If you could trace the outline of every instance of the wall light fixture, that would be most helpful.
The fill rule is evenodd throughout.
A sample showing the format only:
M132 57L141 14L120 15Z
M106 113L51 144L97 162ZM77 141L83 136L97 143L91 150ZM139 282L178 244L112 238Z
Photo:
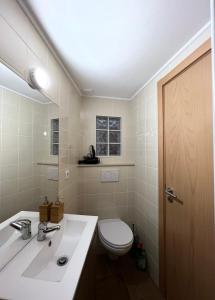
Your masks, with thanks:
M49 86L50 85L50 81L48 76L46 72L43 69L39 68L34 68L36 69L31 69L29 72L29 85L34 89L42 90L46 90Z

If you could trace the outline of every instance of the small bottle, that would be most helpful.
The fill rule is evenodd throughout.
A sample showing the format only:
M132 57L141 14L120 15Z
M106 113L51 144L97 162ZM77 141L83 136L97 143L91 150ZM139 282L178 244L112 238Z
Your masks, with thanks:
M64 203L58 199L60 198L58 196L57 199L55 203L51 206L50 221L53 223L59 223L63 217L64 213Z
M48 222L50 219L50 212L52 204L52 201L51 204L48 200L47 196L45 196L43 203L39 206L40 222Z

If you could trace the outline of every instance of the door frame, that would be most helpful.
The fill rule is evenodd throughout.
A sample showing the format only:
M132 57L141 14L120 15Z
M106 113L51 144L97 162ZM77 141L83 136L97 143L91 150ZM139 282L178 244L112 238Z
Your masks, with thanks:
M184 60L171 71L157 83L158 97L158 173L159 195L159 287L163 295L166 296L166 288L165 251L165 208L164 185L165 172L164 165L164 100L164 93L163 93L165 85L177 76L183 72L191 65L200 58L207 53L211 51L211 39L209 39L205 42Z

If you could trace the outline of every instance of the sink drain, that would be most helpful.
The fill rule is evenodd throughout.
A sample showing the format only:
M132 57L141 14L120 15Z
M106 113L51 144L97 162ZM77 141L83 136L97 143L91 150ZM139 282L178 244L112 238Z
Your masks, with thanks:
M57 265L59 266L63 266L67 264L68 260L69 260L67 256L61 256L63 257L59 257L57 260Z

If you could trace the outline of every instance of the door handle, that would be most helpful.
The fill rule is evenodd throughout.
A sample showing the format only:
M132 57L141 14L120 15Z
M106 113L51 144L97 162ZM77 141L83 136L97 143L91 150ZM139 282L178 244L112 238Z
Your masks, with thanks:
M174 198L174 199L178 197L174 194L174 193L173 189L169 187L167 187L165 191L165 193L168 197L169 198Z
M183 205L183 201L182 201L179 199L177 197L174 193L174 190L172 188L168 187L165 189L165 193L169 202L173 203L173 201L175 201Z

